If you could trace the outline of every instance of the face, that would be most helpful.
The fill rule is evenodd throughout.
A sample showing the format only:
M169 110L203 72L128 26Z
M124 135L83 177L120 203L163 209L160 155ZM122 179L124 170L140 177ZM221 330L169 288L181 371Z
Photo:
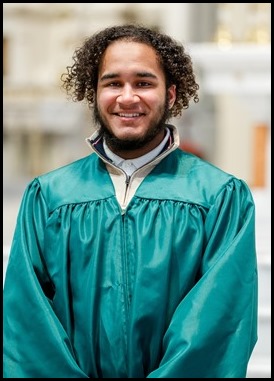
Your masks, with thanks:
M167 90L164 73L157 59L155 50L146 44L121 40L113 43L106 49L99 69L95 113L95 117L105 135L108 144L117 154L126 151L141 151L137 154L144 154L158 145L164 136L164 124L167 118L168 112L175 102L176 92L174 84Z

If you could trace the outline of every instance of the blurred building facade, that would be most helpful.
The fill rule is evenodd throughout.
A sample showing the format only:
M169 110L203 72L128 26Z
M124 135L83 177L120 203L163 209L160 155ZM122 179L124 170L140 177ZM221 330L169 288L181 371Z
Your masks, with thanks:
M203 4L181 3L158 4L150 3L54 3L3 3L3 102L4 216L4 257L6 261L23 188L33 177L86 155L90 152L84 140L94 130L87 104L77 104L67 99L61 88L60 76L72 62L72 53L89 35L107 26L129 22L138 22L167 33L182 42L192 57L200 86L200 103L190 105L181 118L171 121L179 127L183 145L198 152L207 160L245 180L251 187L257 207L257 241L260 272L260 338L249 368L249 377L270 378L270 132L270 98L271 94L270 77L270 3L226 4L218 3Z

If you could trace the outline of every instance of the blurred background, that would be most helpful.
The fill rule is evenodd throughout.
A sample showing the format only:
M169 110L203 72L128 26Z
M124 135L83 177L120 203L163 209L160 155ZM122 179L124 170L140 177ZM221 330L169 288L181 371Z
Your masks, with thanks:
M182 141L182 148L193 152L225 170L245 180L251 188L257 208L256 221L256 232L259 272L259 340L252 355L248 370L248 378L271 378L270 355L271 330L270 319L270 212L271 208L270 187L270 159L271 141L270 120L271 76L270 72L271 56L270 26L271 18L271 3L211 3L207 4L179 3L103 3L3 3L3 178L4 274L22 193L30 180L35 176L68 163L90 153L84 139L92 133L94 129L87 105L70 101L61 89L60 76L72 62L72 55L76 47L80 46L85 38L107 26L129 22L138 22L169 34L184 44L187 52L191 55L200 87L200 103L191 105L181 117L171 121L178 126Z

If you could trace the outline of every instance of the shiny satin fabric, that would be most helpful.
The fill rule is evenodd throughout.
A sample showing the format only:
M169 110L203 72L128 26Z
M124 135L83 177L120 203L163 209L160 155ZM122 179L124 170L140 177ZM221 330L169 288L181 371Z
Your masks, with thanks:
M115 197L113 185L104 164L94 153L72 164L42 176L31 182L25 192L19 213L4 284L4 378L237 378L245 378L248 361L257 340L257 272L254 225L254 205L251 193L245 183L203 161L177 149L164 159L143 181L123 215Z

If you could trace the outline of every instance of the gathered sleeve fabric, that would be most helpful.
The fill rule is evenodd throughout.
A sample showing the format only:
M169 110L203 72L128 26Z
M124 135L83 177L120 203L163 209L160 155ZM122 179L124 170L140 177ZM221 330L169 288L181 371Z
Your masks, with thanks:
M250 191L244 181L233 179L225 185L208 211L204 221L205 239L202 259L197 280L194 286L177 306L163 339L163 352L159 367L149 374L147 378L245 378L249 359L257 339L257 293L257 270L255 240L255 215L253 198Z
M23 197L17 220L15 232L5 277L3 303L4 347L4 378L89 378L86 374L80 369L68 336L53 310L52 305L55 289L44 264L43 253L44 247L49 243L45 241L44 234L49 214L49 210L42 193L39 181L35 179L27 188Z

